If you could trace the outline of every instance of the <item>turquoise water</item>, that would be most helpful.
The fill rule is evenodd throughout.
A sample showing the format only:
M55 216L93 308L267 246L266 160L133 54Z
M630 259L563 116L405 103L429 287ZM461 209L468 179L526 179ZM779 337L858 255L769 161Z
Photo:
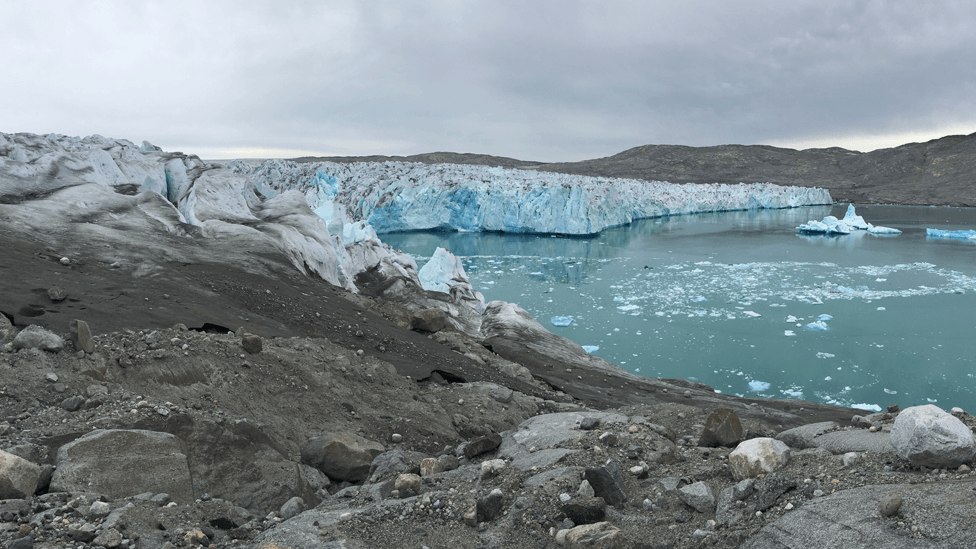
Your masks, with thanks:
M925 238L925 228L967 229L976 227L976 211L969 209L861 205L856 212L872 224L903 230L900 236L875 236L863 232L833 237L797 235L796 225L831 214L841 218L847 206L696 215L646 220L605 232L592 239L474 233L419 233L384 235L382 240L413 255L421 266L439 245L462 258L470 280L486 297L518 303L551 331L587 346L599 346L594 354L642 376L695 379L728 394L807 400L877 409L895 403L904 406L927 403L976 409L976 243ZM569 326L553 326L551 318L559 316L573 317Z

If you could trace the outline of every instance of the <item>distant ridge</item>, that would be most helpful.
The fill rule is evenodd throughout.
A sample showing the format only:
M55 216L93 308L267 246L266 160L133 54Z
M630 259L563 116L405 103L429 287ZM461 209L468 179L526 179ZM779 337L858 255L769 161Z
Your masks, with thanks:
M400 157L385 156L300 158L295 160L346 162L395 161L486 165L603 177L614 177L686 183L737 183L768 182L777 184L827 188L837 202L964 206L976 207L976 133L965 136L958 135L864 153L838 148L796 150L762 145L727 145L708 147L694 147L675 145L643 145L608 157L576 162L550 163L524 161L510 158L475 154L440 152Z

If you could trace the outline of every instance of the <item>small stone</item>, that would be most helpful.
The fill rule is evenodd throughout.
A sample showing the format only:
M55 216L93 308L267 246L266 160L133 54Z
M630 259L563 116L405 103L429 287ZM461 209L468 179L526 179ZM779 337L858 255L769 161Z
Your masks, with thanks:
M59 302L63 301L66 297L64 290L58 286L53 286L47 290L47 294L49 298L52 302Z
M52 382L57 382L59 379L56 373L52 372L50 372L45 375L46 380Z
M890 517L898 514L903 501L900 496L889 494L882 499L880 503L880 508L879 510L882 517Z
M591 430L596 429L600 425L600 421L598 418L590 417L584 417L580 423L580 429L585 430Z
M478 522L477 506L472 506L463 514L463 522L467 525L473 527L477 526Z
M504 459L485 460L481 465L480 478L484 479L498 474L507 464Z
M61 265L66 265L64 266L70 265L71 262L70 258L66 257L62 257L59 261Z
M584 479L590 483L594 490L596 496L601 497L609 504L616 506L624 503L627 499L622 476L619 468L615 461L609 460L604 466L586 469L584 472Z
M957 470L958 473L963 474L967 474L971 471L970 467L965 464L961 464Z
M92 354L95 350L95 345L88 323L82 320L75 319L69 322L69 329L72 343L75 349L79 351L83 351L88 354Z
M411 497L420 493L422 489L422 480L419 475L408 473L402 473L397 476L394 483L395 489L399 491L401 498L407 497Z
M464 456L470 460L476 456L498 448L502 441L502 437L496 433L475 439L468 444L464 449Z
M500 516L503 508L503 495L500 489L496 488L487 495L478 499L477 506L477 514L479 520L488 522Z
M241 339L242 346L247 353L254 354L261 352L263 347L262 337L254 334L245 333Z
M595 493L593 488L587 480L583 480L578 488L577 495L581 497L594 497Z
M393 443L397 443L401 442L403 438L401 434L397 433L395 433L391 435L391 440Z

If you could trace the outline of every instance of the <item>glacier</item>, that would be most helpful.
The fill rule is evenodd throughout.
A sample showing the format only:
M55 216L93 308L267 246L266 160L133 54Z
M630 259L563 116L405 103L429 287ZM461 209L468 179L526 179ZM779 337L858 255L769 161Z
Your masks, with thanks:
M593 177L484 166L395 162L346 164L329 162L302 163L278 159L260 162L232 161L227 167L253 180L258 190L265 195L293 190L303 193L311 209L326 220L330 227L356 222L367 224L378 234L411 231L448 230L586 236L639 219L719 211L786 208L833 203L825 189L780 186L767 183L729 184L675 184L614 178Z
M803 234L846 235L855 230L866 230L869 234L880 235L896 235L901 234L900 230L887 227L875 226L865 221L862 216L857 215L854 205L850 204L843 219L838 219L833 216L825 216L822 221L812 220L797 227L798 231Z

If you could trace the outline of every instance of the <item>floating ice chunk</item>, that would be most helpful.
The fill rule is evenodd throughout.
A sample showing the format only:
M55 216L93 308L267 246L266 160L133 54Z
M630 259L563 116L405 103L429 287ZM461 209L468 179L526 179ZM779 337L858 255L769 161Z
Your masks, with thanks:
M571 325L573 321L573 316L553 316L550 320L551 324L558 327L563 327Z
M864 410L868 411L881 412L881 407L877 405L873 404L857 403L850 406L852 408Z
M618 306L617 309L624 312L628 311L632 311L640 308L639 306L631 304L631 305Z
M835 354L823 352L818 352L816 355L817 358L826 359L835 357Z
M799 319L796 317L792 315L788 315L786 322L790 323L794 323L798 322Z
M818 318L819 321L829 321L833 319L832 315L826 314L820 314Z
M869 223L867 229L870 234L886 236L891 235L899 235L902 231L892 228L879 226L875 226Z
M897 391L895 390L890 390L886 388L884 388L884 392L887 394L897 394Z
M886 308L882 306L883 307L877 307L877 310L880 311L885 311L886 309Z
M613 298L613 301L618 303L622 303L626 301L625 298L624 298L620 296L617 296Z
M750 391L757 392L768 390L770 387L770 383L756 380L750 380L748 383Z
M869 226L862 217L857 215L853 204L850 203L845 216L841 221L854 229L867 230Z
M934 229L928 228L926 231L926 238L958 239L965 240L976 241L976 230L953 230L955 231Z
M793 388L789 389L781 390L781 393L795 399L801 399L803 396L803 391L798 388Z
M803 327L808 330L819 331L829 331L829 326L823 321L820 320L807 324Z
M827 376L823 379L826 381L831 381L832 379L832 377L831 376Z
M791 337L796 335L794 331L792 330L785 330L784 333L785 336L790 337Z
M936 403L937 401L937 399L935 399L927 398L926 400L931 403Z
M760 314L753 311L743 311L743 315L744 314L751 317L758 317L762 316Z
M591 354L596 352L599 351L600 347L595 345L583 345L582 347L587 353Z
M702 296L698 296L691 299L692 303L693 302L699 303L708 301L707 298L706 298Z
M870 230L870 225L864 221L863 217L857 215L853 204L850 204L844 218L839 220L833 216L827 216L821 221L812 220L805 224L798 226L797 229L800 233L834 235L844 235L849 234L854 230ZM883 233L886 234L896 234L894 233Z

